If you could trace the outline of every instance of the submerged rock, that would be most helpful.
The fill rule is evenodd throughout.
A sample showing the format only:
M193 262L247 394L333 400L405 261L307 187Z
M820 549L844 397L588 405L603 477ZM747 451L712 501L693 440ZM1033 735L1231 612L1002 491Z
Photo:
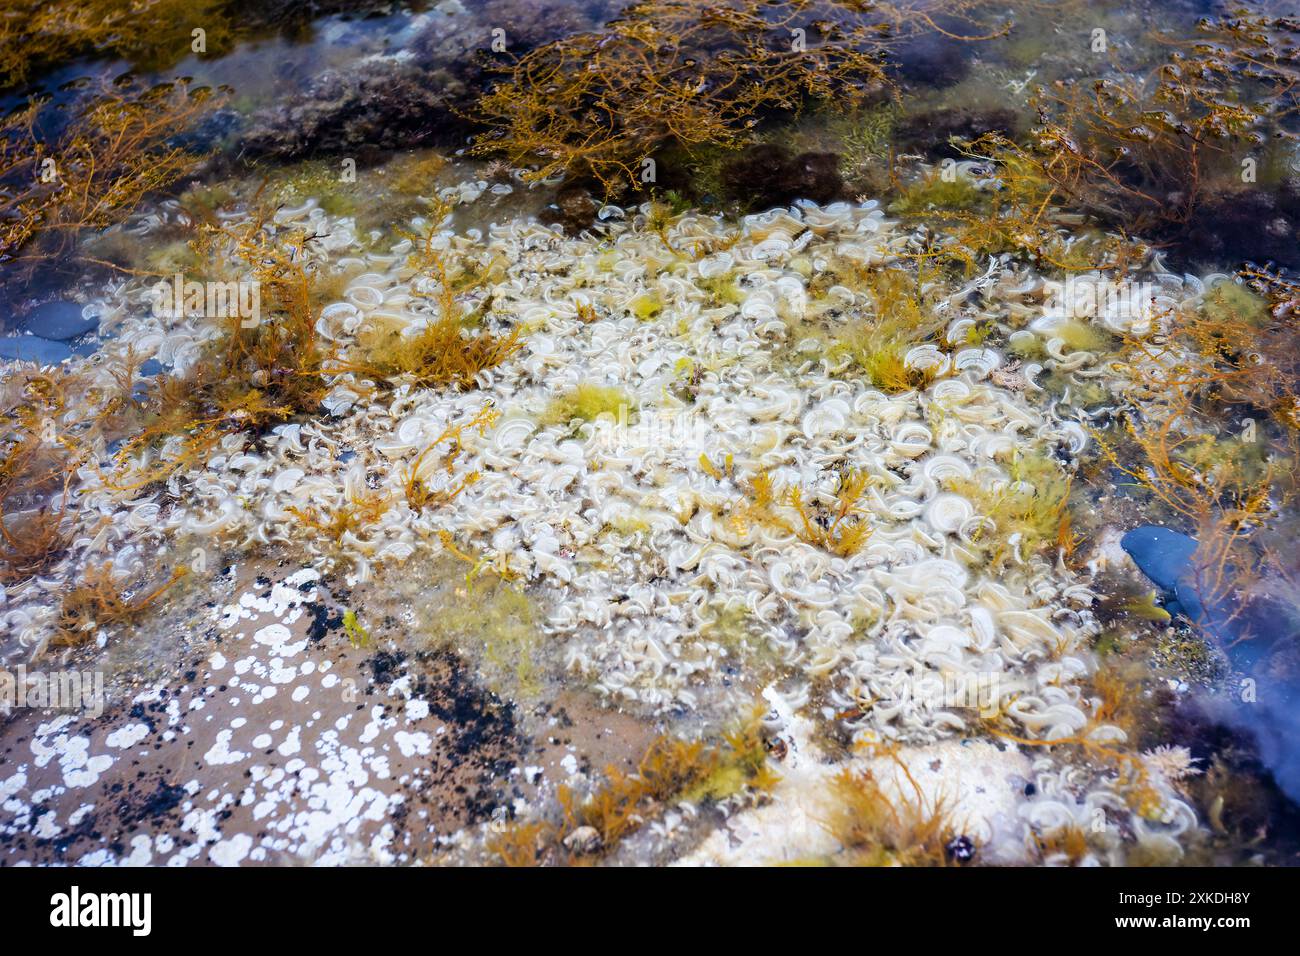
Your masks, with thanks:
M45 303L31 310L23 320L20 327L24 331L34 336L53 341L67 341L88 333L96 329L99 323L98 317L84 318L83 313L83 306L78 303L64 300Z
M981 110L965 108L944 108L913 114L905 118L898 127L898 144L903 152L916 152L930 156L960 159L966 156L951 144L953 140L962 141L973 140L990 132L1014 133L1017 127L1016 113L1009 109L997 109Z
M509 55L520 56L538 44L594 25L600 20L601 2L577 8L566 0L541 0L529 4L526 18L519 16L517 6L504 0L490 0L467 7L457 3L437 4L434 9L410 20L410 31L393 38L393 52L365 57L344 66L334 66L304 80L301 93L254 115L240 142L247 155L290 160L326 155L373 156L389 150L434 144L461 146L473 126L464 118L490 78L491 69L507 62L490 49L493 27L505 28ZM225 135L229 130L218 127L216 132Z
M722 170L722 182L728 197L748 203L753 208L765 208L789 204L798 198L825 204L843 197L845 186L838 170L838 157L832 153L807 152L792 156L784 147L773 144L758 144L748 148L738 157L725 164Z
M283 106L257 114L243 140L244 150L251 155L293 159L309 156L348 153L356 155L429 143L455 115L450 107L465 100L468 88L463 78L441 70L427 70L390 58L378 58L348 71L330 71L317 78L306 93Z
M1260 601L1244 607L1229 597L1207 602L1201 600L1194 560L1198 542L1186 535L1160 526L1141 526L1126 534L1120 544L1144 573L1167 594L1170 612L1179 611L1221 647L1236 668L1249 676L1242 679L1241 694L1201 700L1200 707L1212 720L1253 737L1261 762L1271 771L1278 786L1294 801L1300 802L1300 750L1293 743L1300 728L1300 667L1296 666L1298 634L1286 632L1289 615L1273 601Z
M1285 181L1275 191L1261 186L1222 191L1198 205L1182 232L1172 236L1176 252L1190 262L1211 262L1270 261L1288 268L1300 268L1300 183L1293 179Z
M898 72L908 82L916 85L940 88L951 86L959 82L969 74L971 66L970 44L957 39L951 39L938 34L924 34L901 45L894 55Z
M594 224L600 207L587 189L579 185L568 185L560 189L554 202L539 214L539 221L545 224L559 224L568 235L577 235Z

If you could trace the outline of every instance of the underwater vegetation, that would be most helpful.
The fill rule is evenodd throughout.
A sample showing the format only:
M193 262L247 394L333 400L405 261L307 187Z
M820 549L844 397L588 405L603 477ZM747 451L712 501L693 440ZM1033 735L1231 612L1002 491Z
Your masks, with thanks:
M921 268L914 274L902 268L888 267L877 270L854 270L857 279L871 298L872 312L853 319L836 333L835 348L845 352L855 366L876 386L891 394L925 388L933 376L925 369L909 365L905 360L907 351L914 346L937 336L947 322L933 310L937 300L927 269Z
M951 817L949 802L943 795L928 797L898 754L897 747L875 747L875 755L887 757L907 784L900 793L883 785L878 774L870 768L853 768L842 771L833 779L832 792L836 801L828 820L828 826L843 848L845 863L858 866L945 866L955 862L956 841L962 838L958 825ZM972 844L968 851L972 856L976 848Z
M764 708L760 708L722 735L717 743L663 736L653 741L630 772L610 765L600 785L585 795L561 785L556 797L559 813L543 820L514 821L489 837L485 848L494 861L510 866L593 864L617 852L620 843L675 805L717 803L744 793L761 794L780 779L770 766L762 723Z
M261 285L262 310L270 313L253 322L235 313L222 321L224 328L208 347L208 354L185 374L155 377L134 412L142 424L116 455L121 471L109 480L119 490L147 487L201 461L226 434L264 429L298 415L315 413L328 389L326 362L333 356L320 340L316 328L319 309L312 292L321 275L306 253L312 237L298 230L277 236L268 226L266 212L237 225L207 225L199 241L216 268L250 269ZM170 436L180 436L180 446L169 458L160 456L153 446Z
M86 56L110 56L135 61L141 66L158 63L160 59L176 61L190 51L193 27L203 26L211 35L213 54L224 47L230 26L221 12L227 0L90 0L78 3L49 3L38 0L10 0L0 14L0 91L20 84L36 72Z
M1191 622L1204 645L1220 655L1235 674L1220 692L1197 697L1196 706L1212 723L1236 729L1254 742L1258 758L1285 794L1297 794L1297 764L1287 740L1294 738L1296 689L1300 684L1293 657L1300 626L1296 618L1294 533L1297 514L1294 468L1298 446L1295 411L1300 380L1296 366L1294 312L1300 297L1293 281L1272 272L1247 267L1235 279L1221 278L1181 305L1162 314L1149 334L1126 336L1126 348L1116 363L1129 383L1117 423L1095 434L1102 459L1129 481L1149 520L1161 522L1129 530L1121 544L1161 592L1163 604L1130 611L1151 620L1180 618Z
M632 408L632 399L622 390L616 387L598 385L590 383L581 383L576 388L552 399L541 415L540 422L544 425L567 425L574 420L593 423L603 415L617 420L621 415L627 416Z
M447 254L434 247L434 238L431 234L422 240L410 257L411 265L437 285L432 297L437 307L437 316L412 336L397 329L372 328L361 338L361 357L346 360L347 369L384 380L402 377L421 387L449 387L472 388L479 373L500 365L521 349L521 329L517 327L504 334L474 328L476 316L467 314L458 297L466 290L487 285L490 274L454 274L450 271Z
M1175 521L1197 537L1195 589L1204 608L1223 607L1230 596L1236 608L1228 617L1235 618L1249 606L1244 599L1265 573L1287 575L1289 562L1260 533L1271 519L1289 514L1296 495L1293 467L1300 441L1295 420L1297 377L1293 318L1295 290L1274 284L1269 299L1246 286L1224 280L1209 289L1199 303L1167 317L1162 330L1131 342L1123 364L1133 381L1139 404L1123 418L1122 433L1098 436L1101 450L1110 463L1153 497Z
M173 66L192 53L216 58L230 51L238 40L275 29L291 32L305 28L313 18L334 12L357 12L391 6L387 0L314 0L310 5L287 0L260 0L254 4L230 0L78 0L74 3L39 0L7 0L0 14L0 91L18 87L48 71L79 59L123 59L139 71L159 70ZM194 30L202 29L201 45Z
M505 68L506 76L480 99L472 115L491 129L477 138L473 151L476 155L502 155L535 182L561 173L571 179L595 179L608 195L644 184L644 165L662 146L739 148L753 141L756 125L767 111L796 111L809 99L851 104L881 93L890 83L883 57L886 50L927 31L978 36L996 33L972 21L973 3L962 0L862 4L837 0L784 0L759 4L742 0L644 0L629 7L598 31L568 36L529 51Z
M985 718L983 728L993 735L1031 749L1061 747L1075 750L1111 768L1114 778L1112 787L1135 818L1157 822L1168 822L1177 810L1178 795L1166 777L1153 771L1151 763L1139 749L1144 736L1145 717L1141 702L1144 675L1125 667L1102 664L1089 678L1091 696L1086 700L1091 709L1085 726L1075 733L1059 737L1027 737L1006 728L1006 715L1001 713Z
M1028 145L1011 151L1051 185L1063 204L1088 214L1109 227L1153 239L1189 244L1189 253L1203 254L1201 232L1232 230L1233 254L1241 258L1277 258L1294 265L1295 223L1281 218L1278 234L1270 236L1273 222L1258 230L1258 204L1248 198L1277 174L1284 150L1296 142L1300 87L1300 60L1296 52L1299 27L1293 19L1240 11L1222 17L1201 19L1193 38L1157 37L1169 50L1164 62L1148 77L1114 73L1092 81L1058 81L1039 89L1032 103L1040 122L1030 131ZM1278 200L1292 204L1287 215L1296 216L1294 187L1282 185ZM1241 214L1248 216L1251 225L1242 229Z
M1069 508L1072 479L1055 459L1046 455L1016 453L1009 464L1007 481L990 483L961 478L948 479L946 483L949 489L962 495L973 503L977 512L992 523L991 531L986 526L973 534L973 541L993 567L1001 567L1011 556L1019 560L1048 548L1057 548L1068 555L1076 545L1070 530Z
M464 473L449 487L431 491L426 484L431 468L440 467L450 476L454 475L456 462L463 449L463 434L471 429L482 436L497 422L498 414L490 405L486 405L466 421L447 425L438 436L416 455L406 470L405 497L408 505L417 512L427 507L440 507L451 502L467 487L478 479L479 472ZM445 445L440 461L429 455Z
M33 373L25 377L14 377L5 383L12 396L0 418L0 585L12 585L46 571L61 555L71 540L65 522L75 450L61 442L53 420L67 405L66 384L56 375ZM56 505L53 498L56 493L62 498Z
M222 92L175 82L147 88L121 84L88 90L71 105L56 109L34 100L0 120L0 262L5 263L4 284L16 283L66 254L85 230L101 230L126 218L147 195L169 186L198 167L205 157L174 142L178 135L222 101ZM41 131L50 124L62 123L62 133L51 138Z
M185 566L177 567L166 580L150 590L124 589L118 582L110 561L99 565L90 565L83 570L77 583L64 594L59 614L58 633L50 642L50 648L75 647L92 638L97 628L125 624L135 619L189 572ZM129 590L136 591L128 597Z
M438 586L437 599L420 618L419 640L433 649L451 649L471 660L487 686L502 696L516 701L534 699L543 687L543 667L540 659L544 639L540 627L540 613L535 601L525 592L521 583L489 566L488 562L471 558L448 545L449 556L434 562L427 577Z
M763 471L756 473L743 488L745 495L732 508L729 521L739 534L746 534L754 524L764 524L794 536L809 544L841 557L847 557L858 552L872 536L873 529L867 522L862 500L872 478L865 470L838 473L834 493L808 495L797 485L779 489L769 474ZM706 458L702 457L701 464L705 471L716 478L722 473Z
M1080 228L1080 214L1069 207L1069 196L1055 181L1047 166L1058 158L1056 153L1040 152L998 132L989 132L970 142L955 144L964 154L996 177L996 183L980 189L960 172L950 182L932 174L904 190L892 209L907 218L939 227L935 239L914 256L973 276L989 256L1010 252L1050 272L1069 274L1106 266L1121 269L1136 250L1118 236Z
M486 832L489 856L507 864L641 862L680 815L697 835L732 812L766 808L774 778L759 714L728 735L701 730L690 713L718 714L771 678L795 699L841 759L845 730L985 737L1070 779L1061 805L1094 796L1107 812L1099 830L1047 808L1021 827L1034 862L1123 861L1135 834L1183 820L1215 762L1172 745L1151 752L1152 683L1188 675L1150 663L1138 681L1118 669L1156 644L1209 660L1217 637L1234 665L1258 655L1294 683L1295 669L1254 626L1294 597L1300 291L1283 268L1250 265L1210 283L1166 269L1158 247L1201 252L1223 203L1239 202L1269 240L1222 249L1284 264L1295 239L1286 151L1296 142L1295 22L1242 13L1200 23L1197 36L1160 37L1154 69L1065 79L1022 77L1057 30L1038 23L1012 65L952 52L1001 33L1008 10L970 1L640 0L596 28L591 9L559 40L539 26L502 56L464 56L465 72L502 70L475 110L403 56L368 57L359 88L342 72L312 81L308 99L340 90L355 124L331 129L330 110L277 106L284 128L235 140L216 168L188 133L228 95L189 84L84 86L69 102L30 100L0 125L0 256L9 277L71 258L116 269L113 285L68 298L109 299L103 334L57 372L6 371L0 418L0 586L42 608L54 648L85 648L108 628L142 625L186 572L101 561L121 542L159 544L181 527L206 527L228 557L298 559L371 585L369 562L415 581L403 621L358 603L340 617L355 648L387 642L400 623L421 650L448 651L502 698L533 704L570 681L584 681L605 703L674 721L636 761L516 804ZM839 861L873 865L966 863L978 849L954 817L964 793L924 794L903 760L911 740L825 774ZM94 56L158 66L185 52L191 17L211 15L215 56L247 29L222 20L228 0L33 5L21 0L50 42L0 82L22 85L54 64ZM572 438L656 395L760 439L601 456ZM930 676L979 661L1027 683L980 724L913 701L888 716L872 682L907 667ZM1182 304L1127 332L1097 313L1041 322L1047 279L1154 275ZM1194 578L1134 575L1099 604L1085 536L1150 524L1176 535ZM261 287L261 319L142 321L138 294L148 278L176 273ZM491 164L424 151L378 158L460 122L481 131L467 151ZM150 373L116 335L163 344L175 370ZM355 181L319 155L369 146ZM995 92L969 101L971 61L997 75ZM140 17L176 14L156 39L178 50L148 49ZM1269 216L1239 176L1246 156L1256 157ZM0 15L0 65L21 45L10 10ZM1276 721L1260 754L1266 771L1287 748ZM1213 793L1194 810L1222 829ZM1014 88L1031 112L1002 108ZM1152 859L1175 859L1178 833ZM392 89L392 111L370 109Z

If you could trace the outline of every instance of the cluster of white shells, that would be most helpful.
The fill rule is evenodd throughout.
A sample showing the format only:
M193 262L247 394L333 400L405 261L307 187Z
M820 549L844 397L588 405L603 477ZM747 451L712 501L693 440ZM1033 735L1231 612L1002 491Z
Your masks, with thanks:
M1012 553L997 570L983 565L973 541L998 530L976 502L946 489L951 478L1004 487L1013 456L1024 451L1081 453L1088 439L1081 411L1042 394L1029 367L1021 387L998 386L1001 351L965 345L977 320L1006 319L1047 340L1045 366L1084 375L1110 374L1098 356L1070 352L1051 332L1065 321L1092 321L1125 332L1139 319L1060 296L1044 311L1043 280L1003 257L936 307L948 324L942 344L918 345L905 360L935 377L925 390L889 395L850 375L815 331L869 312L869 295L841 284L814 294L809 279L842 263L896 263L914 238L871 203L780 209L735 223L696 214L680 218L665 232L645 229L645 210L602 209L603 237L570 238L527 219L436 238L449 260L494 273L487 324L523 328L523 350L466 390L379 389L350 375L337 378L321 418L280 426L256 444L232 434L202 468L175 475L167 489L132 498L83 468L74 560L111 558L123 575L148 569L160 543L288 548L364 582L382 565L425 560L447 541L522 579L547 615L544 625L566 671L612 701L660 712L726 705L755 691L745 678L747 652L779 660L790 694L816 687L825 713L846 712L859 735L923 742L960 730L973 713L962 701L1001 706L1029 737L1070 737L1090 723L1078 685L1091 666L1085 643L1094 632L1087 583L1049 557ZM362 251L350 220L332 220L311 203L278 214L280 225L306 225L323 238L316 253L352 278L340 300L322 309L318 332L345 350L376 323L415 333L436 316L433 282L412 268L407 241L381 253ZM875 531L858 553L839 557L768 522L736 520L755 474L827 499L848 468L870 475L861 515ZM150 314L146 289L135 283L113 290L102 312L115 337L86 371L111 383L111 358L130 348L184 371L216 328L200 318L165 319ZM437 452L421 457L419 476L433 491L480 473L450 506L414 511L403 495L415 458L449 426L467 422L489 402L501 416L487 432L466 431L451 473ZM621 388L631 406L625 421L582 426L539 423L553 399L583 384ZM3 622L31 646L49 636L52 583L38 580L3 596ZM313 538L298 515L309 509L326 515L366 501L377 520L338 541ZM1155 274L1156 311L1205 290L1197 279ZM720 620L747 622L742 642L719 635ZM709 292L721 281L736 291L721 304ZM649 298L658 306L649 320L635 306Z
M657 708L692 706L714 690L728 651L707 637L711 621L729 607L747 610L755 636L810 678L828 678L845 701L878 697L881 675L932 670L1015 672L1024 678L1017 714L1027 726L1068 734L1086 719L1061 678L1084 672L1069 650L1086 632L1087 593L1040 562L1024 563L994 581L974 569L964 545L988 522L967 499L940 490L945 476L1005 481L1003 466L1019 445L1078 447L1082 431L986 380L1001 358L992 348L939 352L945 375L924 393L889 395L829 372L819 353L799 367L774 357L793 329L825 312L849 318L869 305L865 295L838 285L813 302L806 277L838 260L886 262L909 240L871 203L780 211L732 225L698 215L678 221L666 240L609 210L610 240L570 239L526 221L441 240L452 256L509 262L506 277L492 286L493 318L525 326L525 349L468 392L406 391L377 402L365 383L341 379L326 401L329 417L280 427L254 452L242 436L231 436L203 468L177 478L173 491L123 503L111 489L86 494L84 509L114 517L99 533L124 562L144 536L175 533L254 544L293 541L327 559L341 549L364 580L374 566L438 547L438 530L526 579L550 599L549 630L565 641L567 665L603 693ZM324 337L346 345L371 322L418 329L434 314L428 279L412 270L404 244L382 254L357 254L349 223L328 222L311 205L279 214L331 238L336 267L355 274L341 301L324 308L319 327ZM762 523L742 530L730 516L749 478L764 468L781 484L828 492L842 468L864 468L873 478L865 513L876 532L861 553L842 559ZM483 438L468 433L457 471L483 474L450 508L412 512L402 494L411 460L450 424L468 419L488 401L501 412L501 422ZM120 342L184 368L210 331L194 318L171 324L143 313L144 297L138 289L123 292ZM551 399L583 382L620 387L634 409L632 425L575 432L565 425L539 426L536 419ZM298 511L335 511L367 498L389 504L375 525L340 542L305 540ZM935 729L958 721L951 713L905 702L881 720L902 730ZM698 282L721 277L738 283L741 304L714 306ZM700 372L693 404L673 396L684 359ZM717 481L702 470L699 456L732 457L734 474ZM652 322L638 319L627 306L650 294L662 305ZM450 481L436 454L425 457L422 476L431 486ZM577 306L594 307L598 321L582 322ZM695 258L674 249L725 249ZM674 428L649 427L673 415Z

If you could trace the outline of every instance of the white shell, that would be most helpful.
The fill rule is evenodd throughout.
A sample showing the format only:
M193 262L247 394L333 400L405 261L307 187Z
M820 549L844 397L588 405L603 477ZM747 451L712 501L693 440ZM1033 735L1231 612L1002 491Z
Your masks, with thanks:
M925 515L927 523L936 530L946 534L954 534L974 515L974 509L968 500L960 495L945 493L937 496L926 506Z

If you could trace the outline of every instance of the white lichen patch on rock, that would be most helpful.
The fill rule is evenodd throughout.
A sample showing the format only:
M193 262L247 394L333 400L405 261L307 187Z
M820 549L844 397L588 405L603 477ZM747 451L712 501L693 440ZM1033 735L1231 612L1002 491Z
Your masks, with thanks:
M428 853L439 840L497 805L491 789L498 762L512 763L509 719L497 722L485 697L450 700L437 663L386 661L392 672L376 680L377 665L349 645L327 640L316 572L309 569L248 592L215 611L215 651L195 662L195 670L108 708L101 718L66 713L42 722L18 716L6 725L0 739L4 770L0 777L0 852L7 861L161 865L314 862L408 862Z

